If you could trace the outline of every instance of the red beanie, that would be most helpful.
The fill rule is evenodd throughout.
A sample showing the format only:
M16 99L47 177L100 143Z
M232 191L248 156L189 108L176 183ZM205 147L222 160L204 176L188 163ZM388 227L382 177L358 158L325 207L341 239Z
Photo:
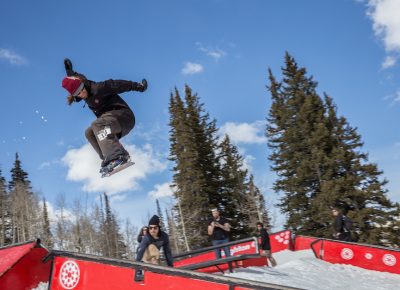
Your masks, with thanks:
M65 77L62 82L62 87L68 91L72 96L77 96L84 87L84 85L82 81L78 78L77 77L67 76L69 77Z

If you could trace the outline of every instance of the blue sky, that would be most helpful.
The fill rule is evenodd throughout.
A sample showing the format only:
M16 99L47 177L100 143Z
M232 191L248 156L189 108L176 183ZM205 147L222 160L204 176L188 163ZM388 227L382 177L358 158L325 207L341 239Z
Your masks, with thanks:
M171 164L167 159L169 151L168 134L168 103L170 92L176 87L181 91L187 83L199 96L212 117L217 119L221 132L228 133L246 158L246 165L255 176L257 184L263 191L280 228L282 218L272 206L277 197L270 189L274 179L267 160L268 149L263 134L270 99L266 88L268 67L279 77L286 50L319 82L319 93L327 92L337 104L339 114L344 115L362 136L371 162L376 162L388 180L389 198L400 202L400 134L399 130L400 72L398 62L400 47L400 2L395 0L273 1L204 0L176 1L20 1L3 2L0 12L0 65L1 105L0 166L7 181L17 151L35 190L47 199L54 208L57 194L64 193L70 205L74 199L87 196L93 201L103 190L112 194L113 206L120 218L128 218L139 226L156 210L154 196L159 196L162 208L170 206L168 184L171 180ZM137 124L133 132L122 140L136 162L135 167L102 181L97 173L100 162L85 140L84 131L94 119L94 115L80 104L66 105L66 93L60 86L65 73L62 62L66 56L72 59L75 69L96 82L110 78L134 80L149 79L149 89L144 93L126 93L122 95L135 112Z

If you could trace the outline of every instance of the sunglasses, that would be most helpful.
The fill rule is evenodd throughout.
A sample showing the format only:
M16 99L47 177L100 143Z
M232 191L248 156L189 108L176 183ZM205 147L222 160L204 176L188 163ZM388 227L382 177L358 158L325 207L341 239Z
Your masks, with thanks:
M155 230L159 228L158 226L151 226L150 225L149 230Z

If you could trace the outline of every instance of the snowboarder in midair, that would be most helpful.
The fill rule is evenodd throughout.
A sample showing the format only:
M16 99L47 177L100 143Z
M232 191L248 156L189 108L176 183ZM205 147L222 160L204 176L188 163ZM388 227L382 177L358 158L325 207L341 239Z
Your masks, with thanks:
M102 160L100 172L103 177L109 175L113 170L130 161L129 153L125 149L120 142L119 139L127 135L133 128L135 124L135 117L133 112L128 105L118 94L130 91L135 91L144 92L147 88L147 82L145 78L140 82L129 81L125 80L114 80L110 79L102 82L96 82L89 80L82 74L73 71L71 61L66 58L64 62L67 75L62 82L62 87L66 89L70 94L67 98L67 103L70 105L75 102L85 101L88 106L93 112L97 118L85 132L86 137L99 156Z

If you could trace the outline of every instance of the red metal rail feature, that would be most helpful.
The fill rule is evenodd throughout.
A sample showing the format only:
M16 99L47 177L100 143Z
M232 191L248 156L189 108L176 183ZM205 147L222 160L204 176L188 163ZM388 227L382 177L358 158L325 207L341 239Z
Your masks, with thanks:
M383 272L389 272L391 273L400 274L400 251L396 249L382 247L363 244L351 243L325 239L318 239L312 243L312 248L316 257L328 262L333 263L348 264L367 269Z
M202 273L191 271L122 260L103 258L95 256L54 251L47 257L47 261L51 260L52 268L49 286L49 290L107 290L111 289L116 290L157 290L161 289L182 290L202 290L206 289L221 290L280 289L295 289L295 288L265 283Z
M191 268L187 266L193 265L197 271L207 273L213 273L221 271L226 271L232 267L262 266L266 264L265 259L256 258L244 260L230 265L226 263L221 264L217 263L218 267L214 266L199 268L195 267L195 265L202 264L209 262L216 261L216 257L215 250L224 247L229 247L231 256L250 255L259 254L258 243L257 238L253 237L245 239L231 242L217 246L213 246L195 250L174 256L174 266L178 268L184 267ZM226 258L224 251L221 251L222 260Z
M175 267L184 267L189 265L204 264L209 261L216 261L215 249L226 246L230 248L231 256L259 254L259 249L258 245L260 241L257 237L251 237L246 239L230 242L223 245L208 247L188 252L174 256L174 263ZM291 249L292 245L291 236L291 232L288 230L270 234L270 238L271 248L273 253L285 250ZM258 258L254 258L244 259L238 263L232 265L235 267L265 266L267 262L266 257L260 257ZM229 264L219 264L218 267L205 267L201 269L197 269L197 271L208 273L213 273L221 271L226 271L230 268ZM225 258L225 254L222 250L222 258Z

